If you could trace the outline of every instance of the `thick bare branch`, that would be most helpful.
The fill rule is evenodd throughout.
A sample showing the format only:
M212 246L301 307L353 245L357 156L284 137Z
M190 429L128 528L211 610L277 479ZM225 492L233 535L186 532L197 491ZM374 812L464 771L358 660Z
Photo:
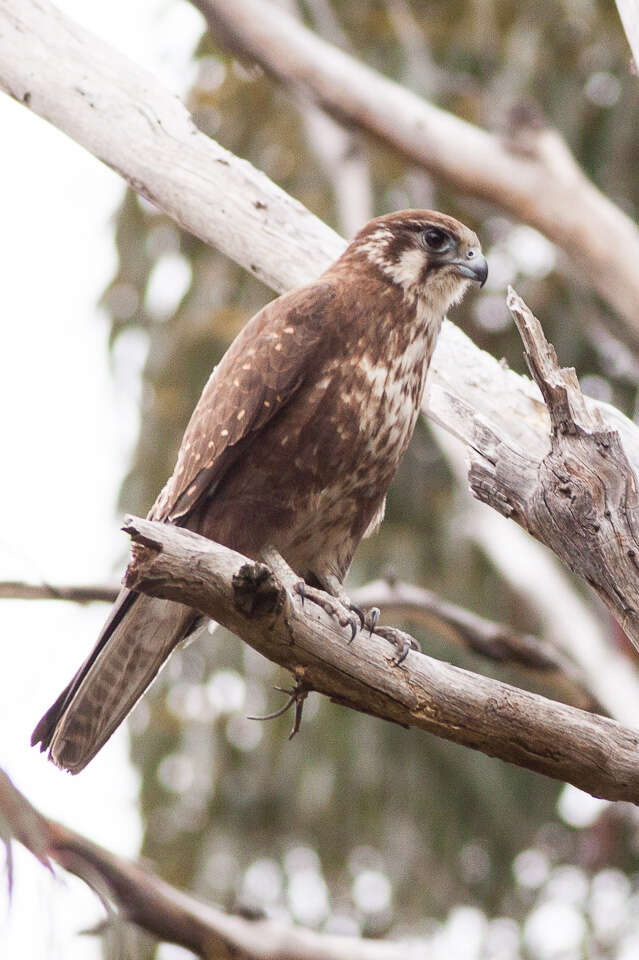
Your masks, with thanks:
M620 208L607 199L584 175L561 136L552 129L527 128L514 133L511 141L492 135L435 106L364 65L312 33L283 10L267 0L191 0L207 18L214 38L239 54L260 64L266 71L298 95L305 96L348 125L366 130L432 173L468 193L489 200L544 232L568 254L580 275L614 306L637 344L639 337L639 275L635 267L639 259L639 230Z
M589 688L604 707L604 713L634 728L639 727L639 672L625 650L611 640L610 625L586 595L578 591L576 582L554 554L521 528L468 494L468 459L464 445L448 432L433 424L433 433L445 454L458 486L454 525L457 533L475 543L485 554L503 579L540 622L544 637L576 664L587 679Z
M119 174L136 190L205 242L211 243L279 292L311 280L344 250L344 240L247 162L238 159L196 128L185 106L150 75L65 16L46 0L5 0L0 6L0 88L80 143ZM273 248L280 253L273 259Z
M97 601L106 602L113 602L119 591L116 586L95 584L96 585L69 585L57 586L45 583L39 584L33 584L22 581L0 581L0 599L17 599L24 600L28 599L49 600L53 599L64 600L83 604Z
M409 960L413 955L407 945L348 937L324 935L294 925L268 919L249 919L225 912L219 907L201 902L164 882L146 867L117 856L74 831L45 817L18 791L4 771L0 770L0 822L7 826L7 839L14 838L24 845L46 866L54 862L91 885L99 884L97 892L115 902L123 919L139 926L158 939L178 944L208 960L347 960Z
M167 525L129 517L124 528L134 540L133 559L125 578L128 586L149 594L187 603L231 630L263 655L291 671L297 682L342 704L406 726L413 726L577 786L597 796L639 803L639 733L612 721L412 652L401 666L394 666L388 642L363 630L350 645L348 629L340 630L324 611L307 600L304 608L292 588L298 578L291 572L283 581L266 567L195 534Z
M346 242L259 172L195 130L186 109L148 74L69 20L45 0L5 0L0 9L0 87L58 127L117 170L139 192L148 197L190 231L216 246L279 291L313 279L343 250ZM537 388L479 349L452 324L445 321L432 364L427 413L472 447L487 417L495 429L529 448L544 451L548 448L548 416ZM635 435L635 462L639 463L639 431L615 409L601 404L607 422L619 428L626 440ZM475 423L473 409L481 414Z
M377 606L382 609L382 614L391 619L397 618L433 629L445 637L488 659L538 677L552 686L560 698L583 709L601 713L605 711L590 688L589 680L573 661L552 644L533 635L519 633L509 626L486 619L469 610L444 600L433 592L408 583L386 579L371 582L351 592L352 599L363 607Z
M627 447L618 432L606 423L599 409L584 400L574 369L560 369L553 347L545 339L540 323L512 289L507 300L524 342L526 360L546 402L550 419L549 450L540 457L528 447L506 443L503 436L493 433L487 423L481 442L471 456L470 482L474 495L521 525L547 546L596 590L635 645L639 646L638 578L639 568L639 525L636 460L632 451L633 435Z

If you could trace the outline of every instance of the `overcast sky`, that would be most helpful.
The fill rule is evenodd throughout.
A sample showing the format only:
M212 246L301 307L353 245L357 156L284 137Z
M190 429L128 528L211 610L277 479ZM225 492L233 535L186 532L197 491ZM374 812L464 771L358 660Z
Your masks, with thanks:
M0 399L2 440L0 578L58 583L115 580L127 539L120 533L115 501L135 430L134 386L111 374L107 347L108 321L96 304L116 265L112 219L123 192L122 181L89 154L20 105L0 94L2 149L0 260L2 281L2 349L0 353ZM126 731L121 728L86 771L74 778L59 772L27 745L34 724L70 678L94 642L106 612L104 605L79 608L65 603L4 601L0 606L1 665L0 680L0 764L41 811L59 819L119 853L134 855L140 840L136 774L128 762ZM14 903L8 911L3 885L0 894L0 957L77 960L100 956L95 939L77 936L77 931L99 920L102 911L80 882L50 878L32 858L16 848ZM177 93L183 93L193 76L190 56L203 27L200 15L182 0L112 0L107 4L88 4L82 0L59 0L60 9L152 71ZM167 946L161 956L174 955Z

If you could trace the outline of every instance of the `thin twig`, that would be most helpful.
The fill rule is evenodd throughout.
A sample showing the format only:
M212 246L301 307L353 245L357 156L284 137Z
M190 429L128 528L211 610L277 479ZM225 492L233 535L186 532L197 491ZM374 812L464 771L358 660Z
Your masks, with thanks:
M22 581L0 581L0 599L39 600L63 600L83 604L94 602L114 602L120 589L115 586L95 584L91 585L69 585L59 586L47 583L33 584Z
M462 644L481 656L535 674L543 674L545 680L553 683L559 696L576 706L602 713L606 712L589 687L587 679L572 661L553 645L534 636L521 634L509 627L478 616L470 611L442 600L430 591L408 584L380 580L371 582L352 592L352 599L367 607L382 606L388 616L394 616L438 630L445 638ZM115 602L120 587L105 585L71 585L31 584L20 581L0 581L0 599L41 600L55 599L83 604L94 602Z

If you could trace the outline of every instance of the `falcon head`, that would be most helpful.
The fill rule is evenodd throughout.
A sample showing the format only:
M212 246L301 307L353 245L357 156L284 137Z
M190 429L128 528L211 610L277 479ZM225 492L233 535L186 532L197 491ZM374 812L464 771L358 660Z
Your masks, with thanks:
M445 313L449 307L460 300L472 282L478 282L482 287L487 277L488 267L476 234L456 219L438 212L427 210L405 210L379 217L369 222L357 235L345 253L346 258L355 257L380 273L384 280L402 287L404 296L414 301L418 299L426 300L433 309Z

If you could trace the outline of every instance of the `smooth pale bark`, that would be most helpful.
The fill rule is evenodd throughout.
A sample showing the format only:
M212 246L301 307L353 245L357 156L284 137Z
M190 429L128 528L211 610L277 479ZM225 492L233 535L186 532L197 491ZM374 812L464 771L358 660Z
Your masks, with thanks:
M233 156L197 130L184 106L149 75L61 14L45 0L4 0L0 8L0 88L60 128L116 170L137 190L167 212L187 229L216 246L279 291L315 278L343 249L346 242L249 164ZM549 415L537 388L482 351L450 323L445 323L436 352L425 411L466 443L468 449L489 463L496 450L521 447L540 461L549 450ZM620 432L625 454L634 474L639 464L639 430L616 409L585 400L587 410L598 410L606 427ZM488 145L488 135L463 125L465 133ZM619 606L623 623L631 604L627 592ZM575 529L575 550L581 533ZM609 237L607 226L599 236Z

